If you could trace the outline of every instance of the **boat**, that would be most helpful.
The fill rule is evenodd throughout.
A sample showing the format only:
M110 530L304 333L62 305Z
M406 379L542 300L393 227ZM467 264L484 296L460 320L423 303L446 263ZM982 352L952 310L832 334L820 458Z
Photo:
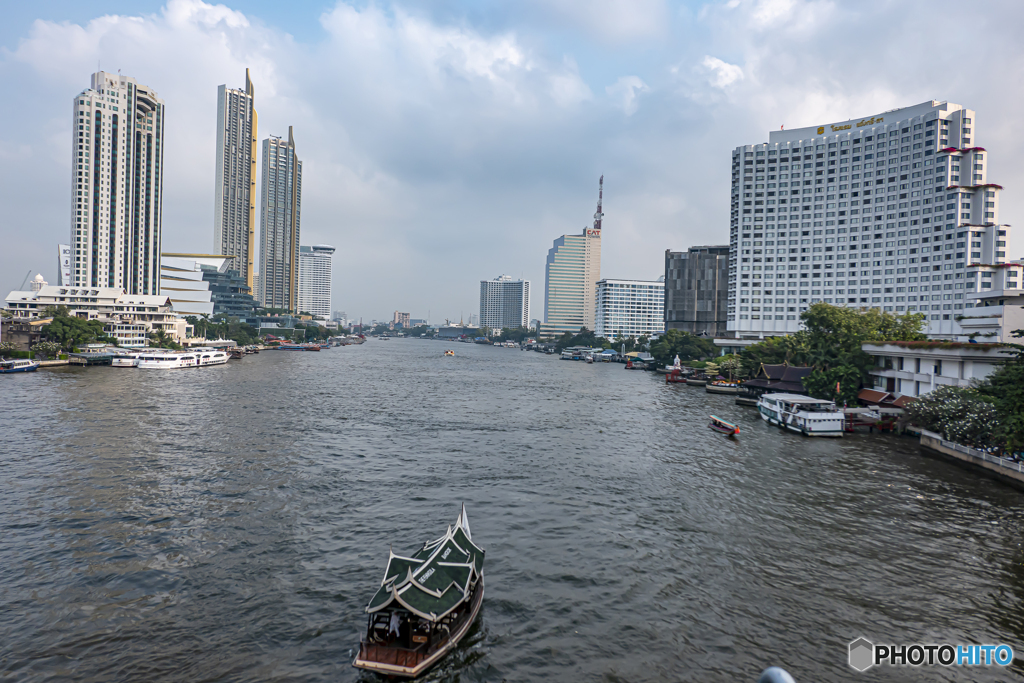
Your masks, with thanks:
M390 552L386 571L379 587L366 608L368 616L366 631L352 666L392 677L413 678L423 673L438 662L460 642L474 622L481 608L484 592L483 564L485 552L473 543L464 505L457 520L441 538L426 543L416 552L407 557Z
M844 414L842 409L837 409L835 402L796 394L776 393L766 393L760 397L757 406L763 420L769 423L809 436L842 437L844 429Z
M691 386L706 386L708 381L704 378L687 378L687 384Z
M454 350L448 349L449 350L445 350L443 355L447 357L448 356L454 356L455 354Z
M708 426L712 429L716 431L730 435L730 436L739 435L740 431L739 427L736 425L721 419L714 415L710 415L710 421Z
M0 360L0 374L7 374L29 372L34 372L40 367L40 363L29 359L12 359L10 360Z
M234 348L229 351L229 355L230 359L235 360L239 360L243 358L246 352L243 348Z
M216 349L199 349L195 351L197 358L197 365L204 366L226 364L229 358L228 353L222 350Z
M176 369L190 367L198 367L199 361L196 352L168 353L145 352L139 355L137 368L142 369Z
M739 383L728 381L716 381L707 382L705 389L709 393L732 394L738 394L741 388Z
M687 383L687 379L683 376L681 368L672 368L671 372L666 373L665 378L666 383Z
M133 352L122 353L114 356L111 362L111 367L116 367L137 368L139 364L139 356L145 352L139 351Z
M588 363L594 363L594 360L593 355L589 354L585 356L585 362Z

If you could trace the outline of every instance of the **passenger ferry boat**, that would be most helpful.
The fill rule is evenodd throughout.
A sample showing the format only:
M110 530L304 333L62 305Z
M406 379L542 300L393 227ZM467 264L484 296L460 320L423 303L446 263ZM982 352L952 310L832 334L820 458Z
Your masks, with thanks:
M837 408L834 402L796 394L770 393L761 396L757 405L761 418L767 422L809 436L842 437L844 429L844 412Z
M139 364L139 357L145 352L131 352L127 353L121 353L114 356L111 362L111 367L118 367L137 368Z
M229 358L228 352L218 349L198 349L194 351L198 358L198 366L204 366L226 364Z
M413 678L423 673L450 652L468 632L481 608L484 591L483 565L485 552L473 543L464 505L455 523L441 538L425 544L408 558L390 553L386 571L380 586L367 606L368 620L366 634L362 639L353 666L391 677Z
M141 369L173 369L191 367L198 367L199 363L196 351L173 353L164 353L144 352L139 355L137 367Z
M6 374L28 372L36 371L41 366L39 362L27 359L13 359L11 360L0 360L0 374Z

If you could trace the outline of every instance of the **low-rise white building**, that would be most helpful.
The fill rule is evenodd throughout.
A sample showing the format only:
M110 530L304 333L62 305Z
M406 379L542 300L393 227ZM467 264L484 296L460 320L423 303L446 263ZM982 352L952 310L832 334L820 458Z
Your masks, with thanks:
M69 315L85 319L93 319L108 323L136 323L144 325L147 331L164 330L168 336L180 343L189 335L191 328L184 319L172 312L172 304L168 295L132 295L119 288L83 288L46 285L35 291L13 291L6 297L5 306L15 319L31 320L41 317L48 306L67 306Z
M649 336L663 333L665 328L664 315L664 276L656 281L648 281L603 279L597 282L597 297L595 321L595 335L611 340L619 340L632 337Z
M1000 364L1008 359L1012 352L999 343L985 343L924 341L920 342L891 342L862 344L862 350L876 358L876 365L869 370L875 389L898 395L917 397L927 393L942 385L966 387L989 376Z

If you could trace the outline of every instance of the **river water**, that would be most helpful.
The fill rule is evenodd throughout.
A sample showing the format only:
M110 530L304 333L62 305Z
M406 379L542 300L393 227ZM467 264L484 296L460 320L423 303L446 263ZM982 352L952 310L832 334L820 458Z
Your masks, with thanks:
M396 339L314 353L267 352L216 368L170 371L64 367L0 380L0 681L376 681L349 666L365 620L363 609L382 577L389 546L401 553L443 533L465 502L476 541L486 549L487 593L479 622L466 640L427 679L458 681L753 681L766 665L784 665L800 683L832 681L1018 680L1024 673L1020 658L1010 669L877 669L857 675L846 665L846 643L861 635L875 642L1006 642L1024 657L1024 493L920 454L913 439L863 434L836 440L811 440L764 425L750 407L616 364L587 365L515 350L458 344L455 358L444 358L442 342ZM733 441L705 428L709 412L741 424L741 436Z

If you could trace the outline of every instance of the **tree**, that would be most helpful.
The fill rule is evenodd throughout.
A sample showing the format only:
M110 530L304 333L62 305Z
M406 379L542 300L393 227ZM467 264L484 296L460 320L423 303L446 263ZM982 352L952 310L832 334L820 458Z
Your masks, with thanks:
M1014 356L997 369L980 388L981 394L994 404L999 415L999 424L996 430L996 437L1011 452L1024 452L1024 346L1017 344L1007 345L1014 350ZM1024 337L1024 330L1016 330L1012 333L1015 338Z
M727 372L730 380L733 378L733 374L741 369L743 364L741 357L736 354L729 354L718 359L718 366L720 371Z
M77 346L95 342L100 343L111 343L115 342L114 338L107 336L103 330L103 323L97 320L90 320L66 315L60 315L61 311L57 310L56 314L51 322L42 328L41 333L44 340L56 342L63 348L67 350L72 350Z
M673 364L675 356L678 355L681 361L695 360L715 355L716 348L711 340L705 337L698 337L687 332L673 329L668 331L657 340L650 345L650 352L658 363L665 366Z
M906 406L905 413L912 423L925 429L939 433L946 439L957 443L984 448L995 444L995 433L999 428L999 412L996 406L977 389L947 385L942 385Z
M607 339L600 337L596 337L593 332L584 327L581 327L579 333L574 335L569 332L564 333L555 343L556 352L560 352L568 347L581 346L591 348L610 348L610 344Z
M150 333L149 338L152 346L155 346L161 348L166 348L174 350L180 350L182 347L163 329L156 329Z
M32 354L37 357L41 356L45 359L52 358L56 358L59 354L61 350L61 346L59 343L51 341L41 341L31 347Z

